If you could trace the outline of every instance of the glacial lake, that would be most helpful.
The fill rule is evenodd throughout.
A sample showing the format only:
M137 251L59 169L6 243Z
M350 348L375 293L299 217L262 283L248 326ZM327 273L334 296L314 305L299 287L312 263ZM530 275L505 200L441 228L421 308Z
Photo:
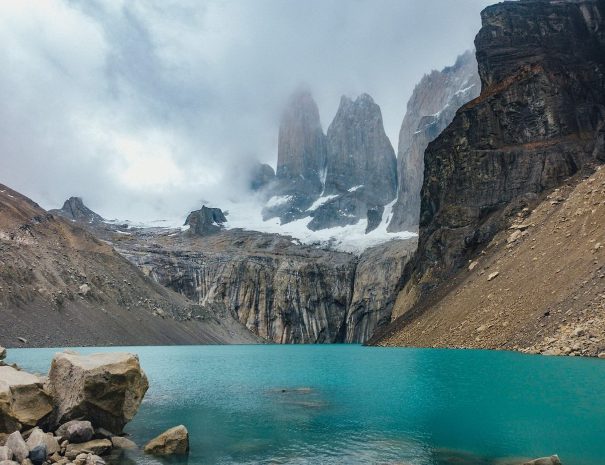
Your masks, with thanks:
M124 350L138 354L151 385L137 416L125 429L139 445L168 428L182 423L189 428L192 450L188 458L163 461L137 454L116 461L122 464L155 464L162 463L198 465L272 464L313 465L329 464L484 465L517 463L524 458L559 454L564 465L603 465L605 461L605 360L533 356L505 352L361 347L354 345L319 345L297 346L262 345L254 346L205 346L98 348L76 349L82 353ZM46 373L56 349L10 349L7 361L19 363L25 369Z

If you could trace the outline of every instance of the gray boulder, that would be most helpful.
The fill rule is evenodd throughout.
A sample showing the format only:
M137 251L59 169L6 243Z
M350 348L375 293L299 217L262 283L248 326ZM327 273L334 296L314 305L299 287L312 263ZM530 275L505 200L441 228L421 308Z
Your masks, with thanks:
M13 454L12 450L9 447L5 446L0 446L0 461L12 460Z
M0 347L0 361L2 361L6 358L7 352L5 348L1 346Z
M5 446L11 450L16 461L21 462L29 457L29 449L26 444L20 432L19 431L15 431L8 436L6 440Z
M0 465L20 465L19 463L12 460L2 460L1 462L0 460Z
M87 418L94 427L100 427L117 434L121 432L125 424L134 417L148 388L148 382L136 355L125 353L109 353L86 355L59 353L53 359L49 373L48 388L55 405L51 420L52 425L58 425L74 419Z
M47 451L47 454L50 455L60 451L60 446L58 441L56 437L51 433L46 433L39 428L35 427L31 432L26 442L27 445L31 452L35 448L41 445L44 445Z
M62 425L56 430L55 434L59 437L67 440L71 443L81 443L89 441L93 438L94 430L90 421L72 420Z

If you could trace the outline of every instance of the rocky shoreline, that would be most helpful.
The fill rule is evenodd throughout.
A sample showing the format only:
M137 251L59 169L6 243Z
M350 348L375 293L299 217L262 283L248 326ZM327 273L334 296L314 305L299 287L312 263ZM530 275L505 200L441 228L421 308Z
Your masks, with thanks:
M137 450L138 446L124 435L123 428L136 414L148 387L148 381L136 355L125 353L108 353L88 355L80 355L72 351L57 353L53 358L48 376L39 376L5 364L6 350L0 346L0 465L105 465L107 457L116 457L128 450ZM150 441L143 449L143 453L161 456L176 454L183 455L189 452L189 435L185 426L179 425L166 431Z

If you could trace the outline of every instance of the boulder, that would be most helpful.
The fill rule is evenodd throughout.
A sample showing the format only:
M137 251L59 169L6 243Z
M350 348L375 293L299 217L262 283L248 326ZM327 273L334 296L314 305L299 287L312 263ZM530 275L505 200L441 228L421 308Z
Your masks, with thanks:
M5 446L0 446L0 461L12 460L13 454L12 450L9 447Z
M0 361L4 360L6 358L7 352L5 348L1 346L0 347Z
M179 425L166 431L150 441L144 448L145 453L156 455L186 454L189 450L189 435L185 426Z
M94 430L90 421L72 420L60 426L55 433L58 437L66 439L71 443L81 443L89 441L93 438Z
M4 461L0 461L0 465L20 465L19 463L11 460L2 460Z
M114 448L123 449L137 449L138 446L131 440L127 438L119 436L113 436L111 439L112 444Z
M84 443L76 444L68 444L65 453L66 458L73 459L84 453L91 454L99 455L103 455L110 451L112 447L112 442L107 439L100 439L98 440L92 440Z
M60 446L57 438L51 433L47 433L43 432L40 428L37 427L32 430L26 442L27 445L31 452L35 447L43 445L47 448L47 454L50 455L60 451ZM31 460L35 463L33 459Z
M562 465L562 463L559 458L558 455L554 455L549 457L540 458L527 462L526 462L522 465Z
M41 465L45 462L48 455L48 452L45 444L39 444L30 450L29 454L29 458L33 465Z
M51 399L43 388L43 380L37 376L14 368L10 366L0 366L0 432L10 433L25 427L32 427L42 422L52 411Z
M126 353L110 353L87 355L60 353L53 358L49 374L48 389L56 405L50 422L55 426L70 420L84 418L90 420L93 426L104 428L113 433L120 433L126 423L134 417L148 388L147 378L140 366L138 356Z
M6 441L5 446L11 450L16 461L21 462L28 458L29 454L29 449L19 431L15 431L9 435Z

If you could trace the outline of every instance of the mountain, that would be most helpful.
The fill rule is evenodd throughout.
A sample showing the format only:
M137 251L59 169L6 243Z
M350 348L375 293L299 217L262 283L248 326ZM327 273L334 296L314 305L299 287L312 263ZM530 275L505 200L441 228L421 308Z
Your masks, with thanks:
M605 3L597 0L575 2L529 1L503 2L482 11L482 27L475 40L476 52L482 87L481 95L460 109L451 124L425 151L425 174L422 192L418 253L406 268L393 316L401 316L390 331L392 340L396 340L425 315L434 314L445 297L464 290L453 285L456 275L464 272L470 260L474 262L498 243L496 238L544 199L546 192L570 182L570 177L591 171L594 164L604 161L603 130L605 115ZM557 265L573 266L560 256L564 247L573 247L573 230L570 226L570 235L555 242L553 247L541 253L550 259L530 275L534 286L534 293L522 294L523 287L506 287L507 298L495 306L500 323L517 319L519 310L511 311L527 302L528 308L535 308L528 299L541 299L543 316L550 316L550 305L559 304L538 292L543 275L556 283ZM495 296L491 289L500 282L497 261L490 266L480 291L485 300ZM580 220L581 210L561 218L561 222L585 221L580 232L585 233L599 225L597 216ZM464 321L453 321L443 318L433 331L445 333ZM543 263L537 252L527 252L526 261L519 260L518 266ZM551 224L536 238L559 233L563 225ZM575 278L565 285L580 289L588 283ZM484 302L467 302L467 308L483 310ZM573 305L567 320L579 318ZM512 331L520 331L515 324L511 330L501 330L513 339ZM549 201L555 206L561 201L556 197ZM529 246L531 251L538 249L537 243ZM590 213L597 214L596 202Z
M397 170L395 153L384 131L380 108L369 95L364 94L353 100L343 96L337 113L325 136L323 132L316 103L308 91L296 92L289 101L281 120L279 135L278 160L275 181L266 188L265 196L268 200L263 211L264 220L279 217L282 224L304 219L306 228L314 231L336 227L356 224L361 220L367 220L367 233L376 228L382 221L386 205L395 200L397 188Z
M409 230L417 231L420 212L420 194L424 171L424 153L429 143L435 139L453 120L457 110L465 104L478 96L481 90L481 84L478 73L476 60L473 52L468 51L458 57L454 65L425 75L416 86L409 101L399 134L398 155L398 188L397 201L393 207L393 216L388 228L389 232Z
M106 243L97 239L78 225L45 211L32 201L7 187L0 184L0 317L4 323L0 327L0 344L9 347L21 344L17 338L27 339L27 346L60 346L173 344L254 342L259 340L225 312L222 316L217 309L209 310L189 301L182 296L153 282ZM91 214L77 215L79 223L94 227L90 220ZM78 211L91 212L81 207Z
M378 329L389 323L401 274L416 245L415 240L394 240L369 248L360 255L329 250L299 243L288 236L222 227L224 218L220 209L205 207L188 215L190 228L186 230L161 228L117 228L113 225L84 222L78 223L105 243L111 244L118 253L135 265L150 279L180 294L222 320L226 312L256 335L276 343L300 343L365 342Z
M63 207L60 209L48 211L52 214L61 216L69 220L74 221L93 223L99 223L105 220L99 215L85 206L81 197L71 197L65 201Z
M278 157L275 183L269 187L272 195L281 201L267 203L263 215L267 219L279 216L284 223L303 216L306 210L320 194L323 188L326 157L326 138L323 132L320 120L318 108L310 93L302 89L291 96L282 115L279 129L278 146Z
M322 196L326 200L312 211L313 220L308 225L309 229L316 230L357 223L360 219L372 217L372 211L376 212L377 221L373 222L374 228L380 222L385 205L395 199L397 186L396 159L394 151L384 130L380 108L369 95L363 94L353 101L344 95L341 99L339 108L327 132L327 157L325 183Z

